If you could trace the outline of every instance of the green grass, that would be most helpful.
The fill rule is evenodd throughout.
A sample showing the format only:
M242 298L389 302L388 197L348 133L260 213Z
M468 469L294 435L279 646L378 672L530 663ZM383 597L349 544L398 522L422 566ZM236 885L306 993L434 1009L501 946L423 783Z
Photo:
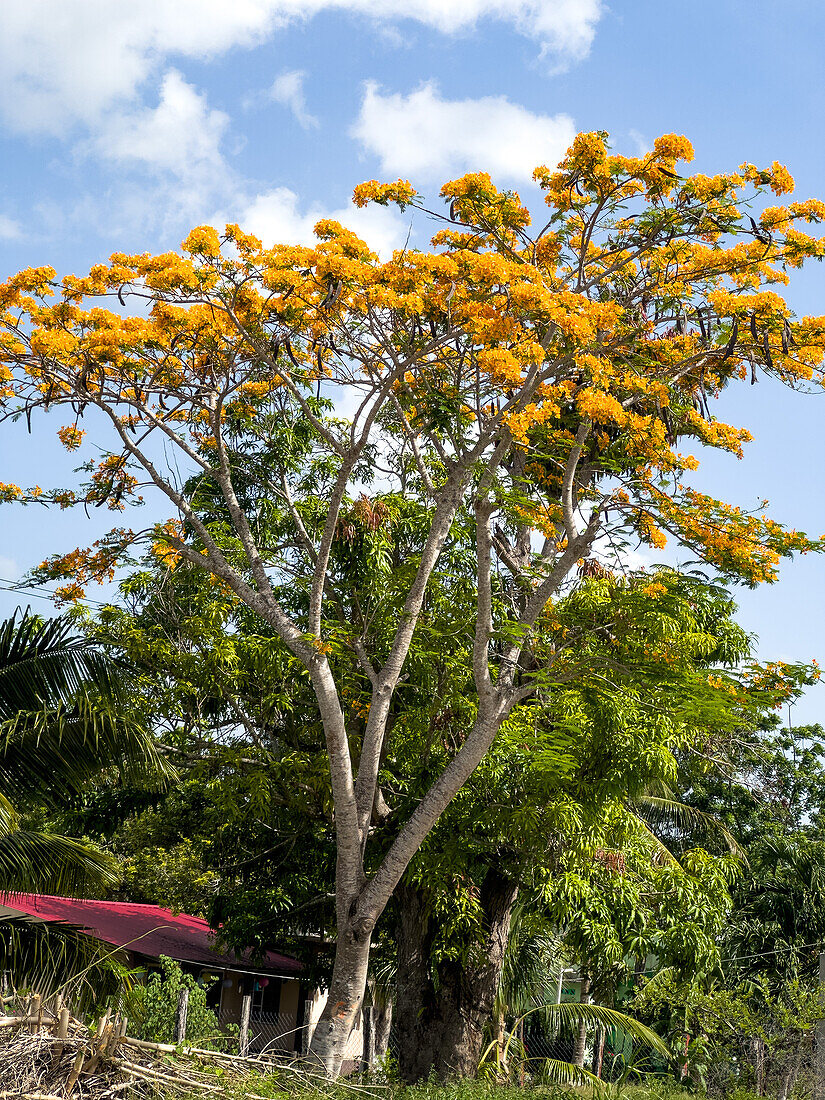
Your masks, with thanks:
M251 1093L276 1100L588 1100L592 1095L588 1089L553 1085L521 1088L515 1085L499 1085L468 1079L449 1083L425 1082L416 1086L403 1086L398 1084L366 1085L353 1087L354 1083L328 1086L313 1090L284 1088L283 1081L276 1078L251 1077L231 1083L225 1078L220 1083L229 1090L233 1100L246 1100ZM687 1100L697 1094L688 1092L671 1079L659 1079L648 1085L627 1085L616 1091L606 1084L606 1094L609 1100ZM202 1093L184 1097L177 1093L162 1100L202 1100ZM751 1100L750 1096L740 1095L730 1100Z

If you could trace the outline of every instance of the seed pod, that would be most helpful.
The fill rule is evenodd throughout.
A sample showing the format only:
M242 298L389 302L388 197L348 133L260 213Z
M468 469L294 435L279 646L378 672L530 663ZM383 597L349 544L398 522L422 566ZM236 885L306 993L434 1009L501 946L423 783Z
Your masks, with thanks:
M755 313L752 313L750 317L750 331L755 344L759 342L758 333L756 325Z
M295 357L290 344L289 339L284 342L284 347L286 351L288 356L295 368L300 370L300 365Z
M725 348L722 358L723 362L731 356L736 346L738 338L738 318L734 317L731 331L731 335Z
M773 362L769 344L767 329L763 334L763 350L766 363L769 368L773 369Z

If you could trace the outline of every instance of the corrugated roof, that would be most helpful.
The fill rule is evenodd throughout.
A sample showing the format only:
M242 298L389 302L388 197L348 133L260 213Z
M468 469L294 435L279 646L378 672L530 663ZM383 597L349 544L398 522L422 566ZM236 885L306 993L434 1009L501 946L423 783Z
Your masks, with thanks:
M60 922L75 925L107 943L150 957L164 955L179 961L200 964L209 967L275 974L282 976L297 976L303 968L299 961L275 952L266 952L260 962L251 962L249 958L216 949L214 942L215 934L206 920L183 913L175 914L170 910L156 905L81 899L31 894L6 894L2 899L2 905L11 910L50 922Z

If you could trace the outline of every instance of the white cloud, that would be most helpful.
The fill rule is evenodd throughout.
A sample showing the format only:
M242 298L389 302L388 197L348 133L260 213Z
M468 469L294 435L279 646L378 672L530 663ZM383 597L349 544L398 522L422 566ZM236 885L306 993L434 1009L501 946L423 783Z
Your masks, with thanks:
M0 213L0 240L12 240L20 237L22 233L22 228L20 223L6 215Z
M206 97L190 84L176 70L169 70L162 79L157 106L112 112L104 121L94 144L94 150L101 157L148 173L160 186L147 199L154 205L163 204L167 214L199 216L232 182L232 172L223 157L220 146L229 123L229 117L223 112L209 108Z
M11 558L0 556L0 579L5 580L17 580L20 575L20 569L16 561Z
M170 56L206 58L239 45L252 45L273 29L277 4L264 0L182 0L143 0L140 5L97 0L68 3L63 0L5 0L0 6L0 105L9 125L24 132L41 131L59 134L75 120L94 124L112 105L132 100L141 84Z
M304 90L305 72L296 70L281 73L275 80L268 94L270 99L288 108L302 128L306 130L319 127L319 120L308 111Z
M170 69L162 79L158 105L115 114L109 117L98 141L99 153L107 158L123 162L136 162L153 170L166 172L182 177L224 167L219 145L230 120L226 114L208 107L206 97L185 81L179 72Z
M636 147L638 157L644 157L652 151L653 145L649 139L637 129L630 129L627 134Z
M583 58L589 51L602 10L602 0L231 0L141 0L141 4L117 3L107 0L4 0L0 5L0 111L10 127L24 133L42 132L60 134L77 121L93 126L115 104L133 100L144 83L176 57L206 59L237 47L248 48L262 42L287 23L334 10L367 17L386 28L409 20L450 35L470 31L482 20L502 22L536 42L542 55L552 55L559 64Z
M555 165L562 157L576 133L573 119L563 114L552 116L535 114L502 96L460 100L443 99L435 84L429 82L406 96L398 93L384 95L375 83L368 83L359 115L350 132L368 151L378 156L384 173L407 175L415 179L447 176L456 172L486 170L495 178L530 180L533 169L540 164Z
M410 224L395 210L377 206L357 208L352 205L336 210L327 210L317 205L305 210L300 209L298 196L288 188L276 188L241 203L231 217L213 217L212 222L221 228L226 221L237 221L243 230L259 236L267 246L277 243L311 245L315 243L313 227L322 217L337 220L357 234L383 257L389 256L394 248L403 247Z

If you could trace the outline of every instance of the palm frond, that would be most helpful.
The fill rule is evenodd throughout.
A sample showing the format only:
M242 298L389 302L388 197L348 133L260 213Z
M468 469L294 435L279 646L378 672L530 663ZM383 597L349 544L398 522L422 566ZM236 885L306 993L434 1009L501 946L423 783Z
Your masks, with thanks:
M537 1012L544 1012L551 1016L556 1015L562 1023L597 1023L605 1027L621 1029L637 1041L666 1058L671 1058L669 1049L658 1035L645 1025L636 1019L618 1011L604 1006L571 1002L564 1002L560 1004L549 1004L537 1006L525 1012L517 1019L510 1032L504 1049L506 1054L520 1023L529 1016Z
M548 1082L568 1086L590 1086L597 1096L607 1092L606 1082L586 1069L575 1064L552 1058L542 1059L542 1075Z
M36 992L47 998L59 993L78 1013L98 1008L110 997L122 1002L133 986L131 974L118 959L116 950L72 925L56 923L45 924L29 917L9 917L0 919L0 967L16 990Z
M89 845L67 837L41 832L17 829L0 836L0 894L29 893L43 893L76 896L99 891L101 887L113 885L118 879L115 862L109 856Z
M724 842L730 851L743 859L747 854L731 832L718 818L671 797L661 796L646 793L637 797L631 805L635 814L654 828L666 825L674 825L686 833L695 832L706 834L716 833Z
M517 912L512 923L503 959L496 999L497 1007L508 1013L518 1013L547 999L549 982L557 980L552 975L558 975L558 968L564 964L560 961L560 944L558 936L542 930L530 929Z
M72 623L65 617L44 621L27 610L0 623L0 717L11 717L19 711L49 707L68 702L84 687L95 686L101 693L112 695L118 689L113 663L104 657L88 640L74 636Z
M174 775L174 769L158 750L151 734L110 700L94 696L85 691L78 694L71 703L37 711L21 711L0 724L0 787L13 801L48 798L60 802L82 790L89 781L108 768L115 768L121 776L131 782L161 787Z

